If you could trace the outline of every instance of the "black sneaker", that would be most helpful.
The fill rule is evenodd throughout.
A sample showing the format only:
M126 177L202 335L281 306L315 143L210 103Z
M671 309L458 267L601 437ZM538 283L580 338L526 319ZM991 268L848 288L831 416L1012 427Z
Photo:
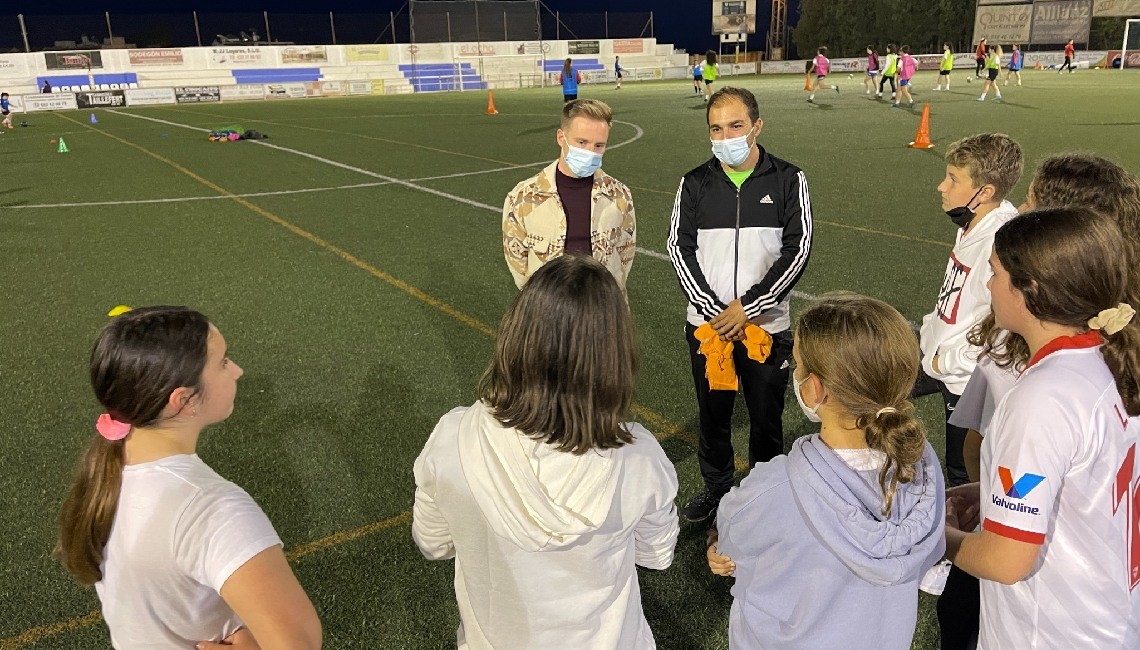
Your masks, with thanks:
M690 500L682 509L682 516L686 521L696 523L703 522L709 519L710 516L714 515L721 499L722 495L715 495L706 488Z

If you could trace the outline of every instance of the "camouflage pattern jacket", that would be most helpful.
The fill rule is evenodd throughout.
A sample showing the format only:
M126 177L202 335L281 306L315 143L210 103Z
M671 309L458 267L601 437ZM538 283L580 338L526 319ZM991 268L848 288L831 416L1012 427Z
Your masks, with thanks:
M503 211L503 248L506 261L517 286L521 289L529 277L546 262L563 254L567 231L566 215L557 192L555 177L557 160L534 176L516 185L506 198ZM629 188L600 169L594 173L590 230L593 256L607 267L624 290L633 259L636 240L636 224L634 207Z

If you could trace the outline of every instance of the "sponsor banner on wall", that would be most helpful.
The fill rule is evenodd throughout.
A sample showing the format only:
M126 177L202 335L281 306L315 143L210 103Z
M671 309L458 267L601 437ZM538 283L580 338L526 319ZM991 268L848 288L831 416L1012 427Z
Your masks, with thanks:
M613 52L616 54L641 54L644 50L644 39L617 39L613 41Z
M866 66L866 58L841 58L831 60L831 74L836 74L842 72L850 73L863 70Z
M25 59L25 55L19 54L0 54L0 77L7 77L22 76L27 74L27 65Z
M1114 61L1121 58L1122 52L1119 50L1111 50L1106 52L1104 57L1093 65L1111 68ZM1124 64L1125 68L1140 68L1140 51L1129 50L1125 55Z
M548 42L528 41L513 44L515 54L523 55L528 54L538 54L549 53L551 50L551 44Z
M1034 12L1032 3L986 6L979 6L976 11L973 41L975 45L984 36L990 44L1015 44L1028 43L1030 38L1030 29Z
M350 81L348 84L348 95L366 95L371 94L371 90L372 86L370 81Z
M406 52L409 57L423 60L442 60L444 56L443 44L439 43L422 43L418 44L413 44L406 46Z
M170 104L177 102L173 88L151 88L143 89L139 89L127 89L124 92L128 106Z
M286 83L265 84L265 97L268 99L279 99L302 98L307 97L306 88L306 84L302 82L290 82Z
M26 95L20 97L22 108L26 112L64 110L76 110L78 107L76 96L71 93L54 93L50 94Z
M661 68L638 68L634 70L634 80L655 80L663 78L663 72Z
M259 47L217 47L209 49L210 62L217 67L237 67L248 66L252 67L264 65L269 63L265 50Z
M177 103L208 103L219 102L221 98L220 88L217 86L186 86L184 87L175 87L174 90Z
M389 62L388 49L386 45L349 45L345 47L347 62Z
M765 61L761 62L761 74L778 74L793 73L804 74L807 61L803 60L792 60L790 61Z
M568 53L572 55L591 54L600 54L600 42L596 40L573 40L568 42Z
M470 57L493 56L510 53L503 43L457 43L454 47L454 53L456 57Z
M1140 17L1140 0L1094 0L1093 9L1093 17Z
M101 53L97 51L74 51L70 52L44 52L46 68L50 70L102 69L102 63Z
M293 64L328 63L328 54L326 46L321 45L319 46L287 46L280 49L279 52L280 62L283 64Z
M121 107L126 105L125 95L123 90L109 90L107 91L96 91L75 93L76 101L78 109L101 108L112 108Z
M181 65L184 61L183 52L181 48L162 48L158 49L136 49L128 50L129 61L132 66L166 66Z
M234 101L257 100L265 99L265 84L235 84L237 85L220 86L220 95L221 101Z
M384 80L380 79L375 79L370 81L370 93L374 95L381 95L385 94L385 89Z
M344 86L342 82L338 81L318 81L314 82L305 82L306 95L310 97L323 97L340 96L344 95Z
M1033 44L1062 44L1071 39L1080 43L1087 42L1091 26L1092 12L1092 0L1066 0L1057 2L1038 2L1033 5L1033 17L1031 37Z

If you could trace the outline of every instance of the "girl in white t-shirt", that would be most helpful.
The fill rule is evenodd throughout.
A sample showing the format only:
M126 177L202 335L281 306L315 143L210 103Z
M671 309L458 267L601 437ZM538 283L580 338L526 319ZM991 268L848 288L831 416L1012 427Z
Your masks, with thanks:
M320 648L321 626L313 607L288 565L279 539L267 517L245 491L214 473L195 453L201 430L230 416L241 369L227 357L225 339L203 314L181 307L153 307L131 311L116 318L101 331L91 354L90 375L96 398L108 410L96 422L97 433L86 450L61 513L61 529L56 553L64 565L83 585L95 585L114 648Z
M1140 330L1129 302L1129 278L1136 263L1116 220L1078 206L1030 211L1006 223L995 236L990 287L996 326L1008 330L1007 349L1023 347L1029 355L1011 390L1000 400L981 449L980 485L967 495L964 485L948 502L947 530L948 556L959 567L981 579L981 620L978 648L1032 647L1133 648L1140 645L1139 559L1130 551L1135 545L1139 467L1135 461L1140 395L1136 385L1140 375ZM968 533L981 521L981 531Z

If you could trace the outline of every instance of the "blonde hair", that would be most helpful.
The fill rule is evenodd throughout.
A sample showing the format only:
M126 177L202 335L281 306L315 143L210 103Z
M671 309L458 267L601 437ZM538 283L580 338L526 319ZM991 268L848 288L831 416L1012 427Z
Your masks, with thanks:
M577 99L566 103L563 107L560 127L565 130L574 118L581 117L605 122L608 125L612 125L613 111L609 105L599 100L593 99Z
M868 446L884 453L888 459L878 477L884 500L883 514L889 518L898 484L911 482L921 475L918 465L925 453L926 439L924 429L913 413L913 406L907 401L918 375L920 354L917 341L906 320L897 310L882 301L853 293L837 292L824 295L809 306L799 319L794 335L803 370L818 377L830 399L834 399L864 432Z
M1007 135L998 133L987 133L972 136L959 140L950 145L945 155L946 164L967 169L974 187L979 188L987 184L993 185L995 190L993 201L1001 201L1006 197L1021 178L1024 164L1022 150L1018 143Z
M499 422L566 452L581 455L593 449L617 448L634 440L622 423L631 405L638 360L631 319L623 291L607 268L590 256L566 255L545 263L528 280L504 316L497 334L493 359L479 382L478 395Z

